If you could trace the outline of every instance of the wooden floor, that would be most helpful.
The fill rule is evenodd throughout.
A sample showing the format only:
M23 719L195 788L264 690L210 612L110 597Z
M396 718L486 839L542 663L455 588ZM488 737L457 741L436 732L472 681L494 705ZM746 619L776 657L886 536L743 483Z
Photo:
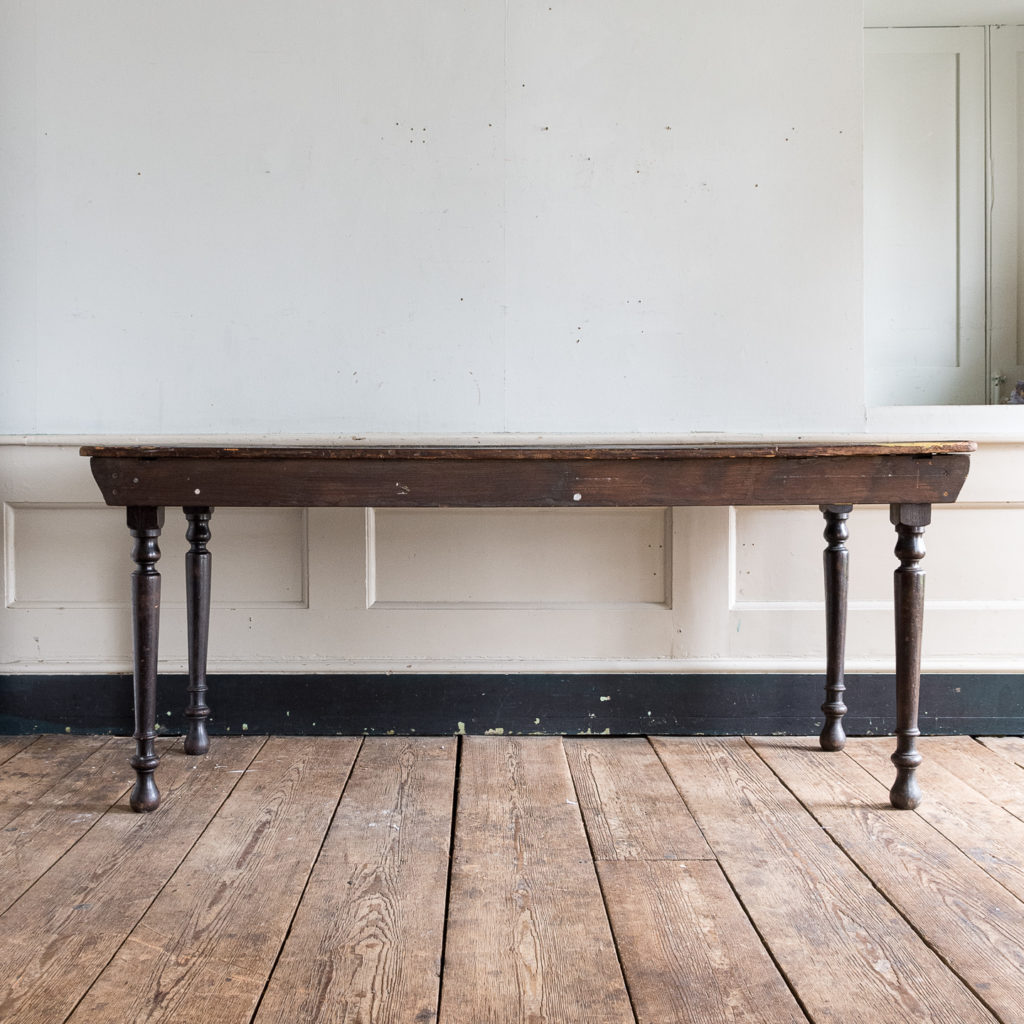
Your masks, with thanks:
M132 815L126 804L128 740L95 737L0 737L0 1022L303 1024L314 1021L411 1024L628 1024L632 1022L941 1022L1024 1021L1024 739L933 738L923 741L925 802L917 813L888 809L891 739L851 740L844 754L823 754L804 739L312 738L217 738L208 757L187 758L176 741L162 741L162 807L152 815Z

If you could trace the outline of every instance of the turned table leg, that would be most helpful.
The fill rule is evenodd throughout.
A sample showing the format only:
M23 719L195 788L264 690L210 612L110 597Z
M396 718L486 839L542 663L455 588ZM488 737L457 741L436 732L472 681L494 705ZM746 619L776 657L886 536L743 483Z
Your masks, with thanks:
M894 574L894 591L897 701L896 726L897 748L891 759L897 770L897 777L889 797L893 806L902 809L912 809L920 804L921 796L915 773L922 759L916 748L916 740L919 735L918 720L925 575L920 563L925 554L924 529L930 522L932 507L928 504L893 504L890 509L890 518L897 531L896 555L900 563Z
M186 555L186 587L189 677L185 715L187 722L187 734L184 741L184 749L187 754L198 755L207 753L209 746L207 727L210 710L206 703L207 683L206 676L210 610L211 555L206 546L211 536L209 524L213 509L208 507L185 507L184 511L188 522L187 537L191 547Z
M845 648L848 595L848 573L849 553L845 543L849 536L847 521L852 510L852 505L824 505L820 507L827 524L823 535L828 544L823 554L825 593L827 659L826 664L826 701L821 707L825 720L820 736L820 745L823 750L836 751L843 749L846 741L842 720L848 709L842 699L846 689L844 680Z
M161 577L155 566L160 557L158 541L164 520L164 509L159 507L128 506L127 511L127 524L134 541L132 555L136 567L132 574L131 598L134 653L133 660L134 706L136 752L130 760L136 772L136 781L130 797L130 807L136 811L152 811L158 807L160 796L153 777L160 759L155 752L155 731L158 661L158 644Z

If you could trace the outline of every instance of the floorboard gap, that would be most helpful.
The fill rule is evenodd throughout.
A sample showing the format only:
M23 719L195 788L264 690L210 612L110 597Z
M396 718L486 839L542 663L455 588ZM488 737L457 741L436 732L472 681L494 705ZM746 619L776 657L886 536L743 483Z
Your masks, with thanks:
M441 1010L444 993L449 922L451 911L452 882L459 794L461 777L463 746L463 738L455 735L456 753L451 802L451 822L448 851L448 866L444 905L444 918L442 928L442 937L440 954L436 1019L440 1019Z
M787 987L809 1024L815 1023L806 1005L784 969L776 957L774 952L754 919L728 873L717 858L716 863L732 893L742 910L778 973Z

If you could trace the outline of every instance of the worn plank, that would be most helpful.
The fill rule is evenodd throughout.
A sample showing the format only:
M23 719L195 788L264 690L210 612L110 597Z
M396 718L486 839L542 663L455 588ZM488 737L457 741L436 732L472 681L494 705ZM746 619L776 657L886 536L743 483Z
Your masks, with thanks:
M268 740L215 818L70 1018L72 1024L119 1024L124 1020L213 1024L248 1021L257 1004L327 830L360 742L356 738L306 737Z
M105 744L107 738L96 736L65 736L48 734L25 746L4 762L0 771L0 825L6 825L30 806L65 775Z
M0 917L0 1019L6 1024L52 1024L63 1021L122 943L206 827L262 743L262 739L212 740L210 754L201 758L186 757L177 747L163 759L160 782L166 800L158 813L143 816L129 811L126 795L79 842Z
M421 1024L436 1020L446 902L457 739L366 738L256 1018L256 1024L287 1024L329 1021L338 1024Z
M34 802L0 831L0 914L5 910L76 843L129 788L131 783L128 759L134 748L134 740L121 738L108 740L103 746L38 797ZM162 743L160 749L166 751L168 744Z
M805 1015L770 958L717 864L705 861L687 863L679 861L645 862L606 861L598 864L602 886L639 1024L749 1022L763 1024L807 1024Z
M988 748L1019 767L1024 768L1024 737L984 737L979 741Z
M463 740L441 1015L442 1024L628 1024L634 1022L560 739L469 737Z
M1024 819L1024 770L994 748L999 742L986 738L978 741L966 736L922 737L919 743L925 759L920 770L924 779L933 764L940 764L995 802L1018 817Z
M853 861L870 876L875 886L904 914L918 932L1003 1021L1024 1021L1024 905L919 815L896 810L887 805L887 784L878 781L848 756L835 757L817 750L812 740L766 738L752 741L755 749Z
M564 747L595 860L687 860L712 859L711 851L649 742L643 738L564 739Z
M997 881L1020 899L1024 899L1024 822L984 794L991 776L983 766L988 757L999 757L968 738L962 744L962 754L957 760L957 774L948 769L941 750L951 748L961 752L961 744L940 744L927 737L920 745L925 756L927 797L917 809L917 813ZM884 785L891 776L891 740L858 738L847 742L846 753Z
M19 752L23 750L39 739L39 735L20 735L16 736L4 736L0 737L0 765L4 764L12 757Z
M883 1024L903 1024L910 1020L963 1024L994 1020L971 992L951 973L746 743L739 739L690 739L660 738L652 741L708 840L733 888L811 1018L818 1021Z

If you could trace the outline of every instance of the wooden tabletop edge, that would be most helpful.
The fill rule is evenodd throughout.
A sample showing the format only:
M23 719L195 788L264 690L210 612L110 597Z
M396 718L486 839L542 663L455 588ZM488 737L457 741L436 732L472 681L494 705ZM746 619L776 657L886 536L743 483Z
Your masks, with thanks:
M110 445L88 445L80 447L80 454L89 458L184 459L351 459L472 460L483 459L556 460L714 458L768 458L837 457L861 455L928 455L968 454L977 451L977 443L970 441L889 442L734 444L726 443L663 445L629 444L568 446L564 445L456 445L302 446Z

